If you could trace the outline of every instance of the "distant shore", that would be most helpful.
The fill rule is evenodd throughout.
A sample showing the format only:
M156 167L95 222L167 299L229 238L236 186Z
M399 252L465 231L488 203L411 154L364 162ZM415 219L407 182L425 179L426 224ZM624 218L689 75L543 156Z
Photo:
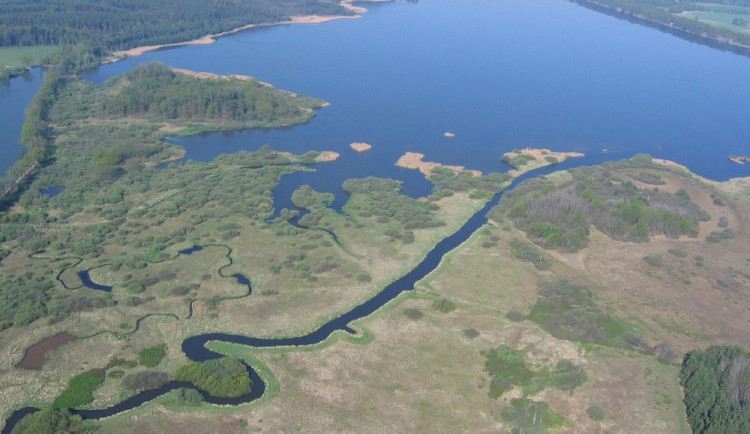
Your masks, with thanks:
M342 6L356 14L352 15L342 15L322 16L318 15L300 16L294 16L289 19L290 20L272 23L251 24L220 33L207 35L188 41L174 43L144 46L137 47L126 50L116 51L106 60L109 63L129 57L136 57L148 52L166 48L190 45L206 45L213 44L218 38L254 28L260 27L289 24L317 24L340 19L351 19L360 18L367 10L366 8L350 5L355 0L346 0L341 2Z

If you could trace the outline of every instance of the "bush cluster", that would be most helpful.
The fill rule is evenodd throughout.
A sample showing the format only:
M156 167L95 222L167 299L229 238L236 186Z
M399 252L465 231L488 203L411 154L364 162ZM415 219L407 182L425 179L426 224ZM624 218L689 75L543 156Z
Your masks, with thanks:
M222 358L201 362L194 362L178 367L174 372L175 380L190 382L214 397L238 397L250 393L252 386L252 382L246 367L239 359L232 357L222 357Z

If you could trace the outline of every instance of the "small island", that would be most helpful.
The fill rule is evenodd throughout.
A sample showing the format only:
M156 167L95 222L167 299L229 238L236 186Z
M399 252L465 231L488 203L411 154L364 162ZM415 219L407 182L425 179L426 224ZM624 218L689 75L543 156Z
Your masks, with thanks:
M356 142L349 144L350 148L358 152L364 152L370 150L373 146L369 144L364 142Z
M455 173L468 172L476 176L481 176L483 172L476 170L466 170L464 166L446 165L440 163L423 161L424 157L424 154L411 152L407 152L399 158L399 160L394 164L399 167L411 169L416 169L423 173L425 176L429 176L435 168L442 168L449 169L455 172Z
M750 156L746 156L730 155L729 158L732 161L739 164L743 164L746 162L750 162Z
M501 161L517 169L510 172L515 176L518 176L531 170L562 162L569 158L582 157L585 155L578 152L557 152L542 148L526 148L519 150L517 149L502 155Z

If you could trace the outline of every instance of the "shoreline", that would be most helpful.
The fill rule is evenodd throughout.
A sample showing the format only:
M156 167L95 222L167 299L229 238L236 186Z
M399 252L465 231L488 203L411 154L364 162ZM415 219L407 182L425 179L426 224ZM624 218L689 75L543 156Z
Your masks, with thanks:
M344 19L354 19L361 18L362 14L366 12L366 8L351 5L354 0L345 0L339 4L355 14L353 15L339 15L323 16L319 15L297 16L292 16L289 20L272 23L262 23L245 25L231 30L215 34L210 34L188 41L165 44L143 46L132 48L127 50L115 51L101 63L112 63L126 58L139 56L148 52L168 48L191 45L208 45L212 44L219 38L237 33L254 28L279 25L294 24L319 24L335 20ZM379 0L369 0L372 1L381 1Z
M665 22L641 13L636 13L622 10L621 8L600 3L594 0L572 0L576 3L582 6L596 11L596 8L602 9L606 13L617 18L624 17L652 25L659 29L669 32L675 32L674 35L683 39L689 39L685 37L681 37L680 34L692 37L706 45L712 48L719 49L723 49L722 46L728 49L733 49L741 51L735 54L750 56L750 46L730 37L703 32L703 33L682 27L678 24L671 22Z

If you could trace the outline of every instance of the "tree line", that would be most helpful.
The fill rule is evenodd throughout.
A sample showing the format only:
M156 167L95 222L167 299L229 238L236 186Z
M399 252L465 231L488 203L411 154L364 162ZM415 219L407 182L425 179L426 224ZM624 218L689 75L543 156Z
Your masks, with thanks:
M667 0L570 0L583 6L611 14L615 16L622 16L640 18L657 24L668 30L675 32L679 35L691 35L703 39L707 38L717 41L733 41L745 45L750 45L750 35L730 29L716 26L685 16L679 15L683 12L690 11L710 10L711 4L744 7L750 7L750 0L707 0L699 1L685 0L681 1Z
M5 0L0 5L0 46L65 45L77 44L85 41L94 42L105 50L119 50L145 45L165 44L186 41L208 34L216 34L247 25L280 22L297 15L346 15L352 13L333 0L286 0L282 2L270 0L162 0L157 2L148 0L39 0L32 2L25 0Z

